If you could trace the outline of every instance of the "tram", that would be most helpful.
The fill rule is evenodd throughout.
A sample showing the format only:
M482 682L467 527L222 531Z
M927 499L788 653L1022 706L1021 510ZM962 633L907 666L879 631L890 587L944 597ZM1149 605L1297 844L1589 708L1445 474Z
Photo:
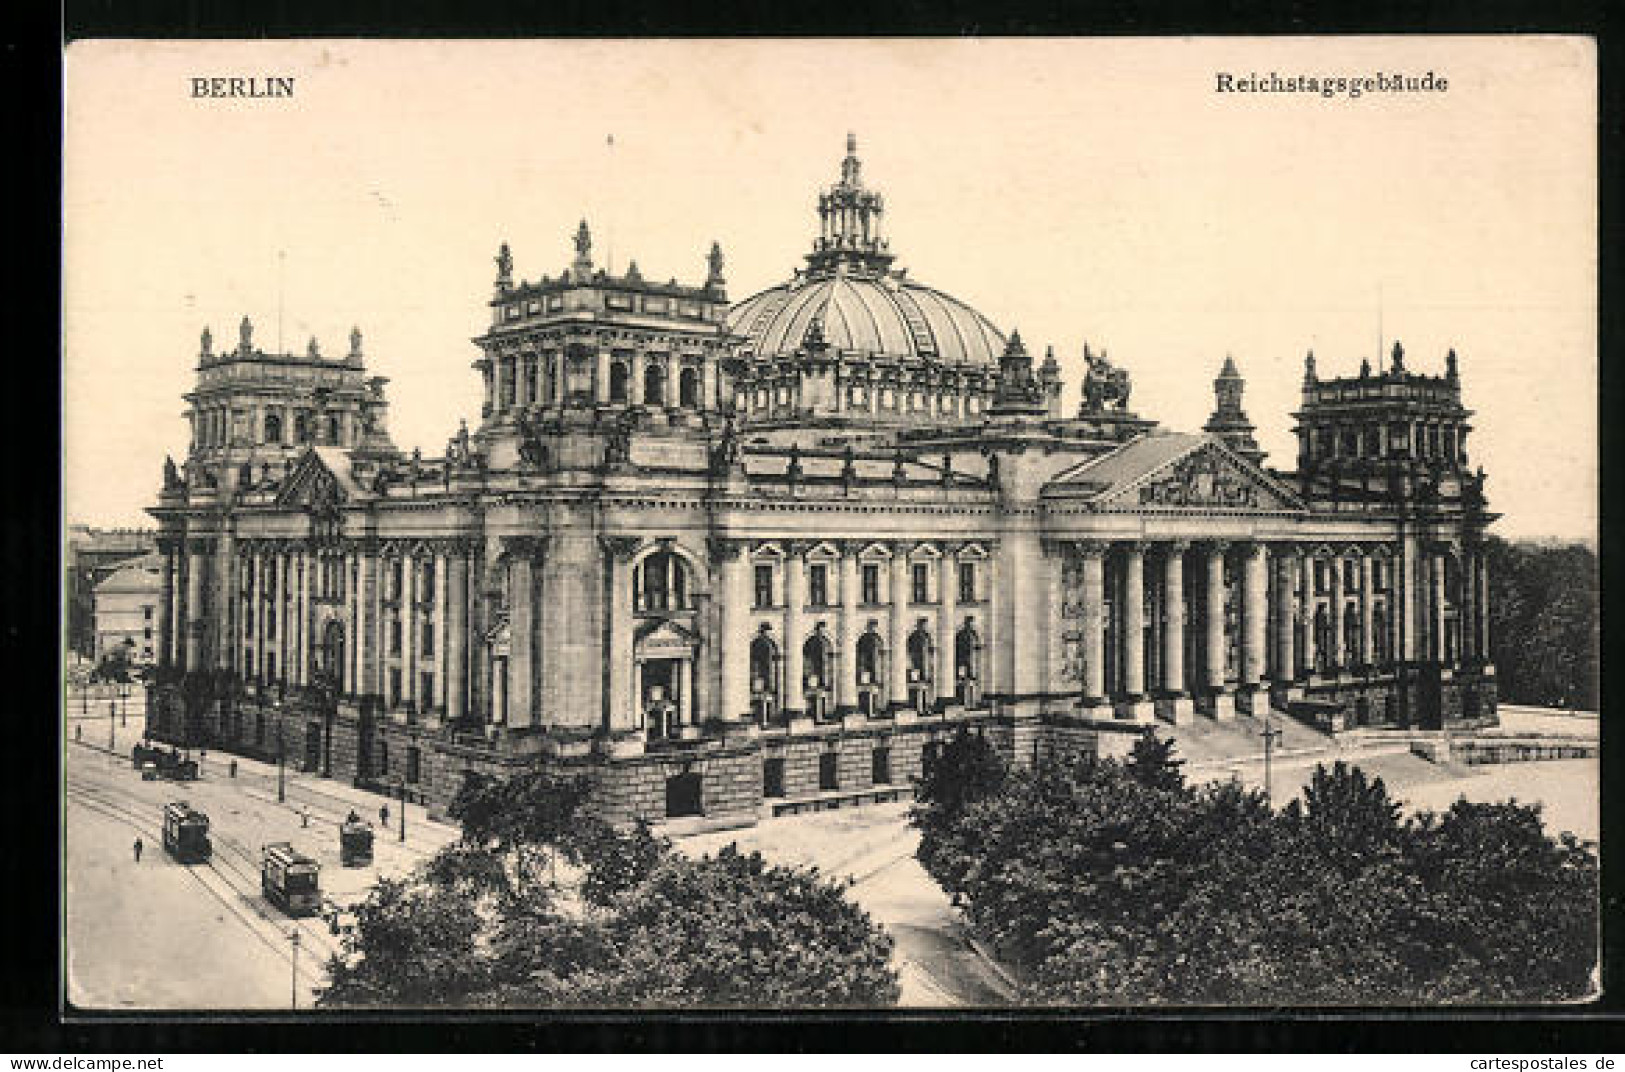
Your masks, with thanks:
M179 862L185 864L206 862L212 857L212 845L208 835L210 821L206 814L191 807L186 801L168 803L163 810L163 845L166 852Z
M261 871L262 891L268 900L290 916L314 915L320 909L322 900L319 885L319 863L294 849L289 842L266 845L263 850Z
M340 848L341 862L345 867L369 865L372 861L374 833L371 826L352 812L340 828Z

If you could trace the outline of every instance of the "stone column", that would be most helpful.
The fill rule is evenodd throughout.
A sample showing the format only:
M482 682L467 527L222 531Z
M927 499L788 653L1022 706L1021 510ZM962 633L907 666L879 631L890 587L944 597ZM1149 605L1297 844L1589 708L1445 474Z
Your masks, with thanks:
M644 352L641 348L633 350L628 359L629 372L628 383L628 398L630 406L639 406L644 404Z
M1299 608L1300 647L1304 669L1302 678L1306 681L1312 677L1315 671L1318 641L1314 629L1316 598L1314 587L1314 573L1315 557L1312 553L1300 559L1298 574L1300 599Z
M712 542L712 559L720 565L719 628L715 641L720 660L720 718L726 722L736 723L748 721L750 714L749 649L750 641L750 603L749 566L742 541L720 539Z
M937 707L944 708L955 701L954 655L955 651L954 633L957 608L957 578L955 574L957 559L945 550L938 562L938 601L936 631L936 661L935 670ZM1051 583L1048 587L1048 598L1058 607L1058 586ZM1056 635L1052 630L1050 640Z
M1373 625L1375 598L1375 588L1373 572L1373 561L1370 554L1364 554L1361 559L1361 622L1360 639L1361 649L1359 663L1370 666L1375 664L1373 640L1374 636Z
M383 653L379 638L381 616L379 612L379 554L376 542L369 539L362 547L357 598L356 669L356 686L359 693L376 698L382 694L381 684Z
M711 411L717 409L717 358L715 354L702 352L699 358L700 362L702 386L701 403L700 407L702 411Z
M1480 662L1487 665L1493 663L1493 657L1491 645L1489 587L1488 554L1487 546L1480 544L1474 557L1476 564L1475 622L1477 651Z
M1295 634L1297 627L1295 619L1294 590L1296 586L1296 573L1301 567L1301 553L1290 544L1278 548L1276 557L1275 670L1274 679L1281 688L1285 689L1293 679L1295 659Z
M1260 691L1266 665L1268 641L1267 634L1267 551L1264 544L1256 542L1244 548L1241 627L1242 631L1241 655L1238 668L1240 684L1246 695L1250 713L1261 716L1267 709L1267 698Z
M1431 607L1429 637L1430 641L1429 656L1435 662L1444 663L1447 655L1445 641L1446 595L1446 566L1444 548L1436 548L1431 559Z
M1338 553L1330 560L1329 593L1329 634L1328 657L1330 668L1339 673L1346 664L1342 631L1344 606L1343 581L1344 558Z
M693 658L685 658L678 661L678 679L677 716L680 726L689 727L694 724L693 705Z
M1396 616L1401 623L1403 643L1396 656L1399 660L1409 662L1421 660L1424 649L1421 616L1418 612L1421 606L1421 597L1425 589L1422 583L1422 559L1417 549L1415 536L1406 536L1402 542L1400 559L1397 564L1400 574L1395 589L1399 612Z
M202 668L201 649L204 623L202 611L203 585L208 546L202 541L193 541L189 544L187 561L185 630L185 668L190 671Z
M295 677L296 685L309 686L309 641L311 584L313 577L313 560L308 550L302 548L297 554L298 570L298 585L295 602L295 612L298 625L296 648Z
M610 371L611 353L607 347L600 345L596 353L596 365L594 391L594 396L598 405L608 405L610 400Z
M631 560L637 541L628 537L606 537L602 540L609 577L609 624L606 641L608 648L604 655L609 678L605 702L605 724L611 733L628 734L637 730L639 721L638 698L633 692L634 630L633 586Z
M164 565L162 575L162 598L160 610L158 657L160 664L166 667L173 665L174 661L173 655L175 638L174 603L176 584L176 564L177 554L174 541L166 540L160 542L159 546L164 556Z
M784 636L784 652L783 711L787 718L793 719L805 716L805 704L803 674L803 641L804 575L805 571L804 548L789 543L784 561L785 577L784 585L785 603L783 622Z
M1205 683L1212 698L1212 713L1215 718L1232 718L1235 712L1234 698L1226 686L1225 590L1224 571L1226 543L1220 541L1210 544L1207 552L1206 587L1206 645L1207 679Z
M1123 545L1122 564L1122 625L1119 649L1122 665L1121 681L1123 694L1119 713L1139 721L1151 721L1154 711L1153 705L1145 699L1144 598L1144 561L1145 543L1130 542Z
M444 712L450 689L450 679L446 670L448 658L447 646L447 633L449 609L449 555L443 551L437 551L430 561L434 579L432 616L433 654L430 666L434 673L434 692L427 702L437 711Z
M444 643L445 686L445 709L448 720L462 719L467 711L468 582L469 576L468 550L459 544L455 544L447 560L445 632Z
M513 726L529 726L533 714L534 660L534 585L531 541L523 539L507 540L510 641L507 690L508 722Z
M907 560L903 543L895 543L892 547L889 575L890 623L887 658L888 698L891 707L895 710L906 708L908 699L905 603L907 596Z
M1082 564L1083 610L1082 626L1083 658L1083 702L1085 706L1097 706L1105 703L1104 652L1104 562L1105 544L1091 541L1080 543L1078 549Z
M1163 672L1161 686L1163 695L1158 706L1162 715L1176 725L1189 723L1194 716L1194 707L1187 688L1184 658L1186 614L1184 600L1184 556L1189 547L1188 541L1176 541L1163 545Z
M211 597L215 609L214 636L214 661L217 668L231 669L234 653L238 649L234 629L237 594L235 583L236 549L229 518L223 520L224 528L217 541L215 559L213 591Z
M843 547L839 565L839 586L841 603L838 621L838 649L835 672L836 684L835 695L837 712L843 717L856 710L856 672L857 668L856 647L859 636L857 613L860 594L858 580L858 565L853 544Z

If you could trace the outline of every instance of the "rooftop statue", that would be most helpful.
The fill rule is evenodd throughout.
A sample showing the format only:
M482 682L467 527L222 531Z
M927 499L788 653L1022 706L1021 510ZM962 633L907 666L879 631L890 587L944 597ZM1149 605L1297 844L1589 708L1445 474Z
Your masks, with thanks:
M1126 370L1120 369L1111 363L1104 351L1098 356L1094 355L1086 343L1084 349L1084 357L1087 369L1083 384L1085 412L1104 412L1108 407L1121 411L1126 411L1131 389L1130 376Z

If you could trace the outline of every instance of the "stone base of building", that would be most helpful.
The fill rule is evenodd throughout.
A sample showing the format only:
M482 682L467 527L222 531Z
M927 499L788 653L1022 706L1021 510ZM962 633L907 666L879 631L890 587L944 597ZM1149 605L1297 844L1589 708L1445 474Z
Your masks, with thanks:
M931 756L961 730L981 735L1014 766L1125 756L1157 716L1176 725L1190 724L1197 710L1210 717L1234 717L1238 697L1226 692L1135 701L1117 710L1107 702L1064 704L1059 699L910 717L799 721L794 729L729 721L710 724L700 736L661 742L626 732L610 735L448 722L383 711L374 697L344 697L334 701L297 689L278 694L209 689L175 680L149 687L147 736L183 747L206 747L284 763L297 774L337 779L396 798L403 792L441 817L471 773L502 778L540 765L594 773L599 783L593 806L606 820L746 825L782 812L826 809L908 798ZM1301 698L1341 707L1347 727L1471 728L1495 723L1496 681L1492 667L1407 669L1318 680L1302 688ZM1244 695L1254 709L1269 702L1270 693L1260 689Z
M1157 712L1154 700L1142 697L1135 699L1120 700L1116 705L1117 718L1138 724L1149 724L1155 721Z
M1183 693L1159 697L1156 701L1156 715L1163 721L1177 726L1190 724L1194 722L1196 715L1195 701L1188 695Z

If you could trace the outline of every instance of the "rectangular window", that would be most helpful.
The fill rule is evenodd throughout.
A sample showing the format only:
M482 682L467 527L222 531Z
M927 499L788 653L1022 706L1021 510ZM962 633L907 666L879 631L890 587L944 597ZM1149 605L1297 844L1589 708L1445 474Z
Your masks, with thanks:
M916 604L924 604L929 602L929 565L925 563L914 563L912 567L912 602Z
M966 562L958 564L958 600L963 603L974 602L976 598L976 568L974 563Z
M396 617L390 620L389 639L389 654L393 656L400 656L402 648L402 628L400 620Z
M773 567L769 565L756 565L754 571L755 601L755 608L769 608L773 606Z
M144 640L151 641L153 633L151 627L148 626L143 628L143 636Z
M819 755L819 786L821 791L834 791L839 789L838 763L839 759L838 752L826 752Z
M419 579L420 586L419 593L420 600L425 603L433 603L435 596L435 571L433 563L426 563Z
M274 681L277 676L277 661L275 652L271 652L265 654L265 674L267 681Z
M874 563L865 563L862 567L862 583L861 603L869 605L875 605L880 603L880 572L879 565Z
M378 774L381 776L387 775L389 771L389 750L387 740L380 740L378 743Z
M400 560L395 560L390 563L388 598L393 601L400 601L403 585L403 567Z
M425 658L432 658L434 654L434 640L435 632L433 619L426 619L423 623L420 647L421 655Z
M434 674L430 672L421 672L419 686L420 708L426 710L434 707Z
M763 764L763 797L776 798L785 796L785 760L781 758L766 758Z
M809 604L821 607L828 605L828 588L827 584L828 568L826 564L812 564L809 568Z
M408 783L415 784L420 781L421 773L421 749L417 746L407 746L405 754L405 778Z
M878 785L885 785L890 783L890 757L889 748L874 748L872 755L872 783Z
M274 640L277 634L277 626L276 611L274 605L266 608L265 619L265 628L266 638Z
M154 608L150 605L145 605L143 608L143 619L150 622L154 616Z
M389 706L394 707L400 706L402 678L400 669L392 667L389 671Z

